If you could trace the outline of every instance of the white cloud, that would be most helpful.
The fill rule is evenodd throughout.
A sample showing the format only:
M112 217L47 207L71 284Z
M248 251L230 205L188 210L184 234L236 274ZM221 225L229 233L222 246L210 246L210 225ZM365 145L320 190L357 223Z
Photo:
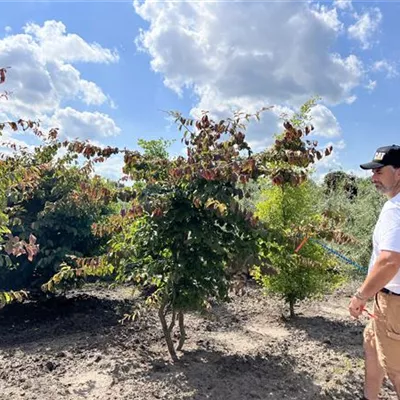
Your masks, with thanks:
M227 4L223 2L208 3L196 2L169 2L135 1L134 6L137 13L149 23L149 28L142 31L136 39L137 47L151 56L151 68L163 77L165 85L181 95L187 87L193 92L197 102L191 111L191 115L199 115L202 110L212 111L217 117L224 117L233 110L241 110L251 113L264 106L274 105L272 112L264 113L260 123L250 124L247 139L256 151L271 143L272 134L281 131L280 111L285 108L294 109L315 95L321 96L325 104L352 103L356 98L352 91L363 82L365 70L360 59L354 54L343 55L330 51L344 27L338 16L337 9L303 2L259 2ZM317 124L321 125L321 133L333 137L341 134L338 122L326 107L321 106L314 111Z
M312 119L311 122L315 129L315 133L312 135L330 138L337 137L341 135L341 130L338 122L336 118L333 114L327 107L320 104L318 104L312 108L310 114Z
M371 178L371 171L367 170L364 170L360 168L344 168L341 162L337 159L333 160L329 160L329 156L325 159L322 159L319 163L325 160L324 165L321 164L316 170L312 177L315 181L319 183L323 183L324 178L329 172L338 171L342 171L347 174L361 178ZM333 161L331 165L329 161Z
M325 8L316 9L303 2L237 3L233 6L222 3L197 3L181 2L157 3L136 1L135 6L136 12L150 23L149 29L141 32L137 41L141 49L150 53L152 69L163 75L165 84L179 93L186 87L192 88L204 106L206 98L216 98L228 103L232 98L237 103L247 97L270 104L289 102L301 103L316 93L331 103L343 101L359 83L363 73L361 61L354 55L346 57L326 51L336 42L339 24L335 10L330 11Z
M344 140L343 139L337 142L332 144L332 145L336 147L337 149L342 150L345 148L346 148L346 144Z
M93 82L81 79L80 73L76 68L69 64L65 64L57 61L47 63L46 67L54 87L58 95L58 99L63 100L77 98L81 99L85 104L92 105L101 105L107 101L107 97L100 88Z
M398 76L398 72L396 64L390 62L386 60L379 60L374 63L372 67L372 71L379 72L385 72L387 78L393 78L397 76Z
M312 10L313 14L318 18L325 24L335 31L340 32L343 28L343 24L338 18L338 16L336 8L330 9L323 5L317 5L314 10Z
M337 141L331 141L325 144L324 143L324 148L331 146L335 149L338 150L342 150L346 148L346 142L342 139L341 139Z
M377 81L375 79L374 81L370 79L369 78L368 84L365 85L366 89L371 92L375 89L377 85Z
M27 142L29 134L27 134L21 131L15 132L6 124L4 128L0 133L0 155L9 154L13 152L12 148L10 146L14 145L18 147L26 148L32 150L32 146L28 146ZM4 99L0 99L0 121L3 122L8 121L7 115L3 112L2 107L5 101Z
M338 156L336 150L335 152L335 148L330 155L325 157L324 157L316 163L316 170L321 172L324 171L330 171L335 170L342 169L342 164Z
M81 80L80 85L80 91L82 94L83 99L86 104L91 105L100 105L104 103L107 99L107 98L103 92L95 83L84 80Z
M108 99L111 109L118 109L118 105L116 103L112 98L108 97Z
M342 139L336 141L331 141L322 145L321 144L321 148L325 148L330 146L334 147L332 153L328 156L324 157L319 161L315 164L315 170L312 176L317 182L322 183L324 178L327 173L334 171L343 171L349 174L365 177L366 175L364 170L359 170L345 169L342 162L341 157L342 152L340 152L346 148L346 142Z
M355 102L357 98L357 96L355 95L353 95L345 99L345 103L347 104L351 104Z
M312 174L312 178L319 183L323 182L323 180L326 174L333 171L344 170L343 164L341 158L341 150L346 149L346 145L345 140L341 139L337 141L331 141L320 146L323 149L332 146L333 148L332 153L328 156L324 157L315 164L314 173ZM350 173L348 170L344 172Z
M18 34L7 37L0 41L0 65L11 66L4 89L14 92L12 98L6 105L11 112L13 108L24 114L34 115L39 112L48 113L60 106L61 101L80 97L86 104L100 105L108 99L99 87L95 83L82 79L78 70L70 64L64 63L58 56L52 60L46 55L46 51L41 44L35 41L33 37L26 34Z
M380 24L382 20L382 14L379 8L374 8L370 10L365 12L361 15L355 14L356 22L348 28L349 37L360 41L363 49L369 49L372 45L372 41L374 34L378 31Z
M52 127L59 127L61 136L71 139L78 138L82 140L87 139L94 139L97 137L106 137L115 136L119 134L121 130L109 116L105 114L97 112L81 112L69 107L57 110L50 120L45 123Z
M0 154L9 154L13 152L12 147L10 146L15 146L18 148L23 148L27 149L32 152L34 146L27 143L27 139L26 135L17 135L10 129L5 128L2 132L2 134L0 137Z
M338 155L337 151L334 149L330 156L324 157L319 161L315 165L315 169L313 175L312 173L312 178L316 181L320 183L322 182L325 175L330 172L334 171L343 170L343 166Z
M124 165L123 155L119 154L112 156L105 161L101 163L95 164L94 171L95 169L95 173L102 176L116 181L120 179L123 176L122 169Z
M8 34L12 32L12 27L8 26L7 25L4 29L7 35Z
M351 0L335 0L333 3L333 5L339 9L343 10L346 9L351 9L353 8Z
M13 67L8 71L6 83L0 89L13 92L9 100L2 102L2 111L6 120L23 119L41 120L45 122L56 122L63 130L72 129L64 134L71 137L79 136L88 137L114 135L119 133L119 129L111 118L105 114L80 112L69 107L65 108L70 100L80 100L83 105L100 105L108 103L111 108L115 105L96 83L82 78L79 70L71 64L75 62L108 63L118 61L118 54L95 43L88 43L82 38L75 34L67 33L64 23L53 21L46 21L43 25L29 24L24 27L22 34L9 35L0 40L0 66L9 66ZM78 128L84 129L80 134ZM48 127L55 126L49 123Z
M96 43L90 44L86 42L79 36L75 34L66 34L66 27L62 22L51 20L45 22L43 26L31 23L24 26L24 32L32 37L33 40L40 46L42 55L46 61L50 61L57 60L65 62L73 63L78 61L83 62L109 63L118 61L119 57L117 52L106 49Z

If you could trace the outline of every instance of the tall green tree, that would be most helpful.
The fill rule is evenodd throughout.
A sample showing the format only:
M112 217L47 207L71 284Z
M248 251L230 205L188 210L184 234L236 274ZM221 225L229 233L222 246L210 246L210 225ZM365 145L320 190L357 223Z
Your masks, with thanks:
M335 267L335 261L326 254L322 248L311 241L307 241L297 253L295 250L299 244L308 237L324 234L323 213L319 213L316 204L318 189L309 179L313 166L313 162L331 154L332 147L325 149L324 153L314 149L318 142L308 137L312 132L313 128L307 125L311 121L310 112L316 103L316 99L312 99L301 107L300 111L293 116L289 122L285 123L286 130L276 137L275 146L270 152L274 153L278 152L278 157L272 160L272 166L279 171L273 176L272 185L267 186L262 192L262 197L256 205L256 214L269 228L273 234L268 240L260 239L260 258L275 268L276 274L264 274L259 266L254 269L254 277L270 292L280 295L288 303L291 317L295 315L295 306L297 302L323 293L335 287L342 279L341 275Z
M307 181L298 186L288 184L280 186L271 186L261 192L264 199L258 203L256 215L275 233L274 237L268 241L260 240L260 257L265 259L276 270L275 274L264 275L259 267L255 268L254 276L269 292L281 296L289 306L290 316L295 316L295 304L305 299L316 297L333 289L343 281L343 276L339 269L336 260L329 256L322 247L312 241L306 241L299 251L295 251L305 238L314 236L320 233L323 217L318 211L318 206L315 201L315 196L317 189L312 182Z

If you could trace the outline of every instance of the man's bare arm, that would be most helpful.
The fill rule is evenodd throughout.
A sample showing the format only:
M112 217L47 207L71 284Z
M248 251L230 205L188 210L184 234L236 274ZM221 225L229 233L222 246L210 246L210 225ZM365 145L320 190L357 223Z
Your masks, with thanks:
M381 251L370 274L369 274L360 288L359 292L363 297L368 298L372 297L386 285L396 274L400 268L400 252L387 251Z

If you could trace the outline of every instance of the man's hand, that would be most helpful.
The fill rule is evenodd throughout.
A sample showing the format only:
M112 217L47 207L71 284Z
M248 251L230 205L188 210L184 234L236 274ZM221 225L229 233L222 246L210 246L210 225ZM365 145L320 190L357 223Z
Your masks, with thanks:
M355 296L353 296L350 301L349 306L348 308L351 315L352 316L357 319L359 318L365 307L367 300L362 300L358 298Z

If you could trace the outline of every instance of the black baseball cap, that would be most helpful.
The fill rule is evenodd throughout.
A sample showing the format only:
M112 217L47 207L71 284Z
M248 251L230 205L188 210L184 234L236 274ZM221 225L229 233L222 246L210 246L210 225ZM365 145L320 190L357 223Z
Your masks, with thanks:
M390 165L396 167L400 167L400 146L396 145L392 145L390 146L386 146L378 148L375 153L374 157L372 161L359 166L364 170L375 169Z

